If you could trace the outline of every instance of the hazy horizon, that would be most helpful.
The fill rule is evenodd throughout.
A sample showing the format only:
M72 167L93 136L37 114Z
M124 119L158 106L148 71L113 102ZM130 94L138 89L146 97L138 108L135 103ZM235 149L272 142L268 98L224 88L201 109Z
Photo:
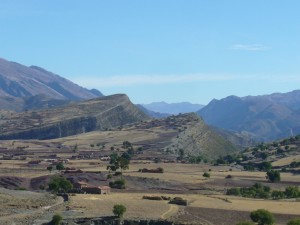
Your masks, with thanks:
M2 35L0 39L2 44L0 57L29 66L35 64L89 89L95 88L107 95L118 93L126 93L134 103L147 103L164 101L169 103L186 102L206 105L213 99L220 99L231 95L242 96L289 92L299 89L300 79L300 58L298 53L300 49L299 13L300 1L240 1L234 0L220 1L123 1L105 2L93 0L85 1L42 1L32 0L24 1L0 1Z

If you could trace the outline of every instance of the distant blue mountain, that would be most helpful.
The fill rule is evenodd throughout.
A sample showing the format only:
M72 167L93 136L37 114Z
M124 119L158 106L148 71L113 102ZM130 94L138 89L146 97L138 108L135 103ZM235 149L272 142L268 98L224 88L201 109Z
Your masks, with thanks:
M174 115L181 113L185 113L194 112L198 111L204 107L204 105L198 104L194 104L187 102L175 103L157 102L152 102L154 103L146 104L142 104L142 106L151 111L156 112Z
M204 120L207 124L220 128L237 132L246 132L254 137L257 141L269 141L295 135L300 134L300 90L296 90L288 93L276 93L268 95L239 97L235 96L229 96L220 100L214 99L206 106L197 112Z

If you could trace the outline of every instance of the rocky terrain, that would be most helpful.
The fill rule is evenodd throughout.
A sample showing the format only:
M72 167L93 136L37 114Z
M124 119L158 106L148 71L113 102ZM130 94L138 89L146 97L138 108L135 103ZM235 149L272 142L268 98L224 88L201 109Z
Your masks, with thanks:
M95 130L103 130L124 125L125 124L149 119L149 117L135 107L130 101L126 95L113 95L115 96L102 97L77 103L73 103L59 107L44 110L28 111L18 113L6 111L1 111L0 116L1 118L0 123L1 127L0 134L0 139L49 139L63 137Z

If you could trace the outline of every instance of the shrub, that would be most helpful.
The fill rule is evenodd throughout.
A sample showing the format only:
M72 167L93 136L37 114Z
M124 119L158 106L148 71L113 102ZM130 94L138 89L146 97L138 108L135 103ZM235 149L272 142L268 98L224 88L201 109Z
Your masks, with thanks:
M62 216L58 214L57 214L53 216L51 221L50 224L53 225L60 225L62 220L63 220Z
M232 175L228 175L224 178L228 179L232 179Z
M286 188L284 193L287 198L295 198L300 197L300 191L298 187L296 186L290 186L286 187Z
M228 189L226 193L228 195L233 195L237 196L241 194L240 192L240 188L230 188L232 189Z
M280 172L275 170L271 170L267 172L267 177L270 182L279 182L281 180L280 176Z
M143 199L152 200L163 200L161 196L143 196Z
M281 191L275 190L273 191L272 192L271 197L274 199L280 199L285 197L285 193Z
M125 179L120 179L118 180L109 182L109 186L112 188L123 189L125 189L125 185L126 183Z
M203 177L208 178L210 178L210 174L206 172L204 174L203 172Z
M169 201L169 204L175 204L180 205L187 206L187 200L184 199L180 197L176 197Z
M268 211L264 209L258 209L258 210L251 212L250 217L254 222L258 223L258 225L271 225L275 223L274 218L272 214Z
M260 183L257 183L252 186L253 187L237 188L232 188L227 190L226 194L229 195L236 195L236 196L240 195L244 197L257 198L261 198L266 199L270 197L270 191L271 191L270 187L261 185Z
M57 170L63 170L64 168L64 166L62 162L61 162L57 164L56 167Z
M124 214L126 211L126 207L124 205L118 204L116 205L114 205L113 208L113 214L119 218L122 218Z
M290 220L287 225L300 225L300 218L296 218L291 220Z

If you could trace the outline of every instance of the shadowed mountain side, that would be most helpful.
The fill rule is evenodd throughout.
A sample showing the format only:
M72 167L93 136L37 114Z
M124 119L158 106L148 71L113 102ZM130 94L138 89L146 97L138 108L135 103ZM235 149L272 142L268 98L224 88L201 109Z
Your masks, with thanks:
M300 91L295 91L283 94L277 93L269 95L259 96L249 96L241 98L234 96L230 96L220 100L212 100L209 104L199 111L197 113L210 125L232 131L239 132L246 132L252 136L255 137L256 141L268 141L277 139L300 133L299 132L300 122L299 118L300 98Z
M53 108L45 110L33 111L28 111L20 113L15 113L2 111L0 123L1 127L0 135L0 139L50 139L68 136L95 130L103 130L124 125L130 123L148 119L150 118L134 106L126 95L121 94L83 101L79 103L71 103L65 106Z
M37 95L42 94L51 98L57 99L72 100L76 100L89 99L98 97L103 95L99 91L95 90L88 90L79 86L68 80L46 70L36 66L27 67L23 65L14 62L10 62L4 59L0 59L0 96L13 97L28 97Z

